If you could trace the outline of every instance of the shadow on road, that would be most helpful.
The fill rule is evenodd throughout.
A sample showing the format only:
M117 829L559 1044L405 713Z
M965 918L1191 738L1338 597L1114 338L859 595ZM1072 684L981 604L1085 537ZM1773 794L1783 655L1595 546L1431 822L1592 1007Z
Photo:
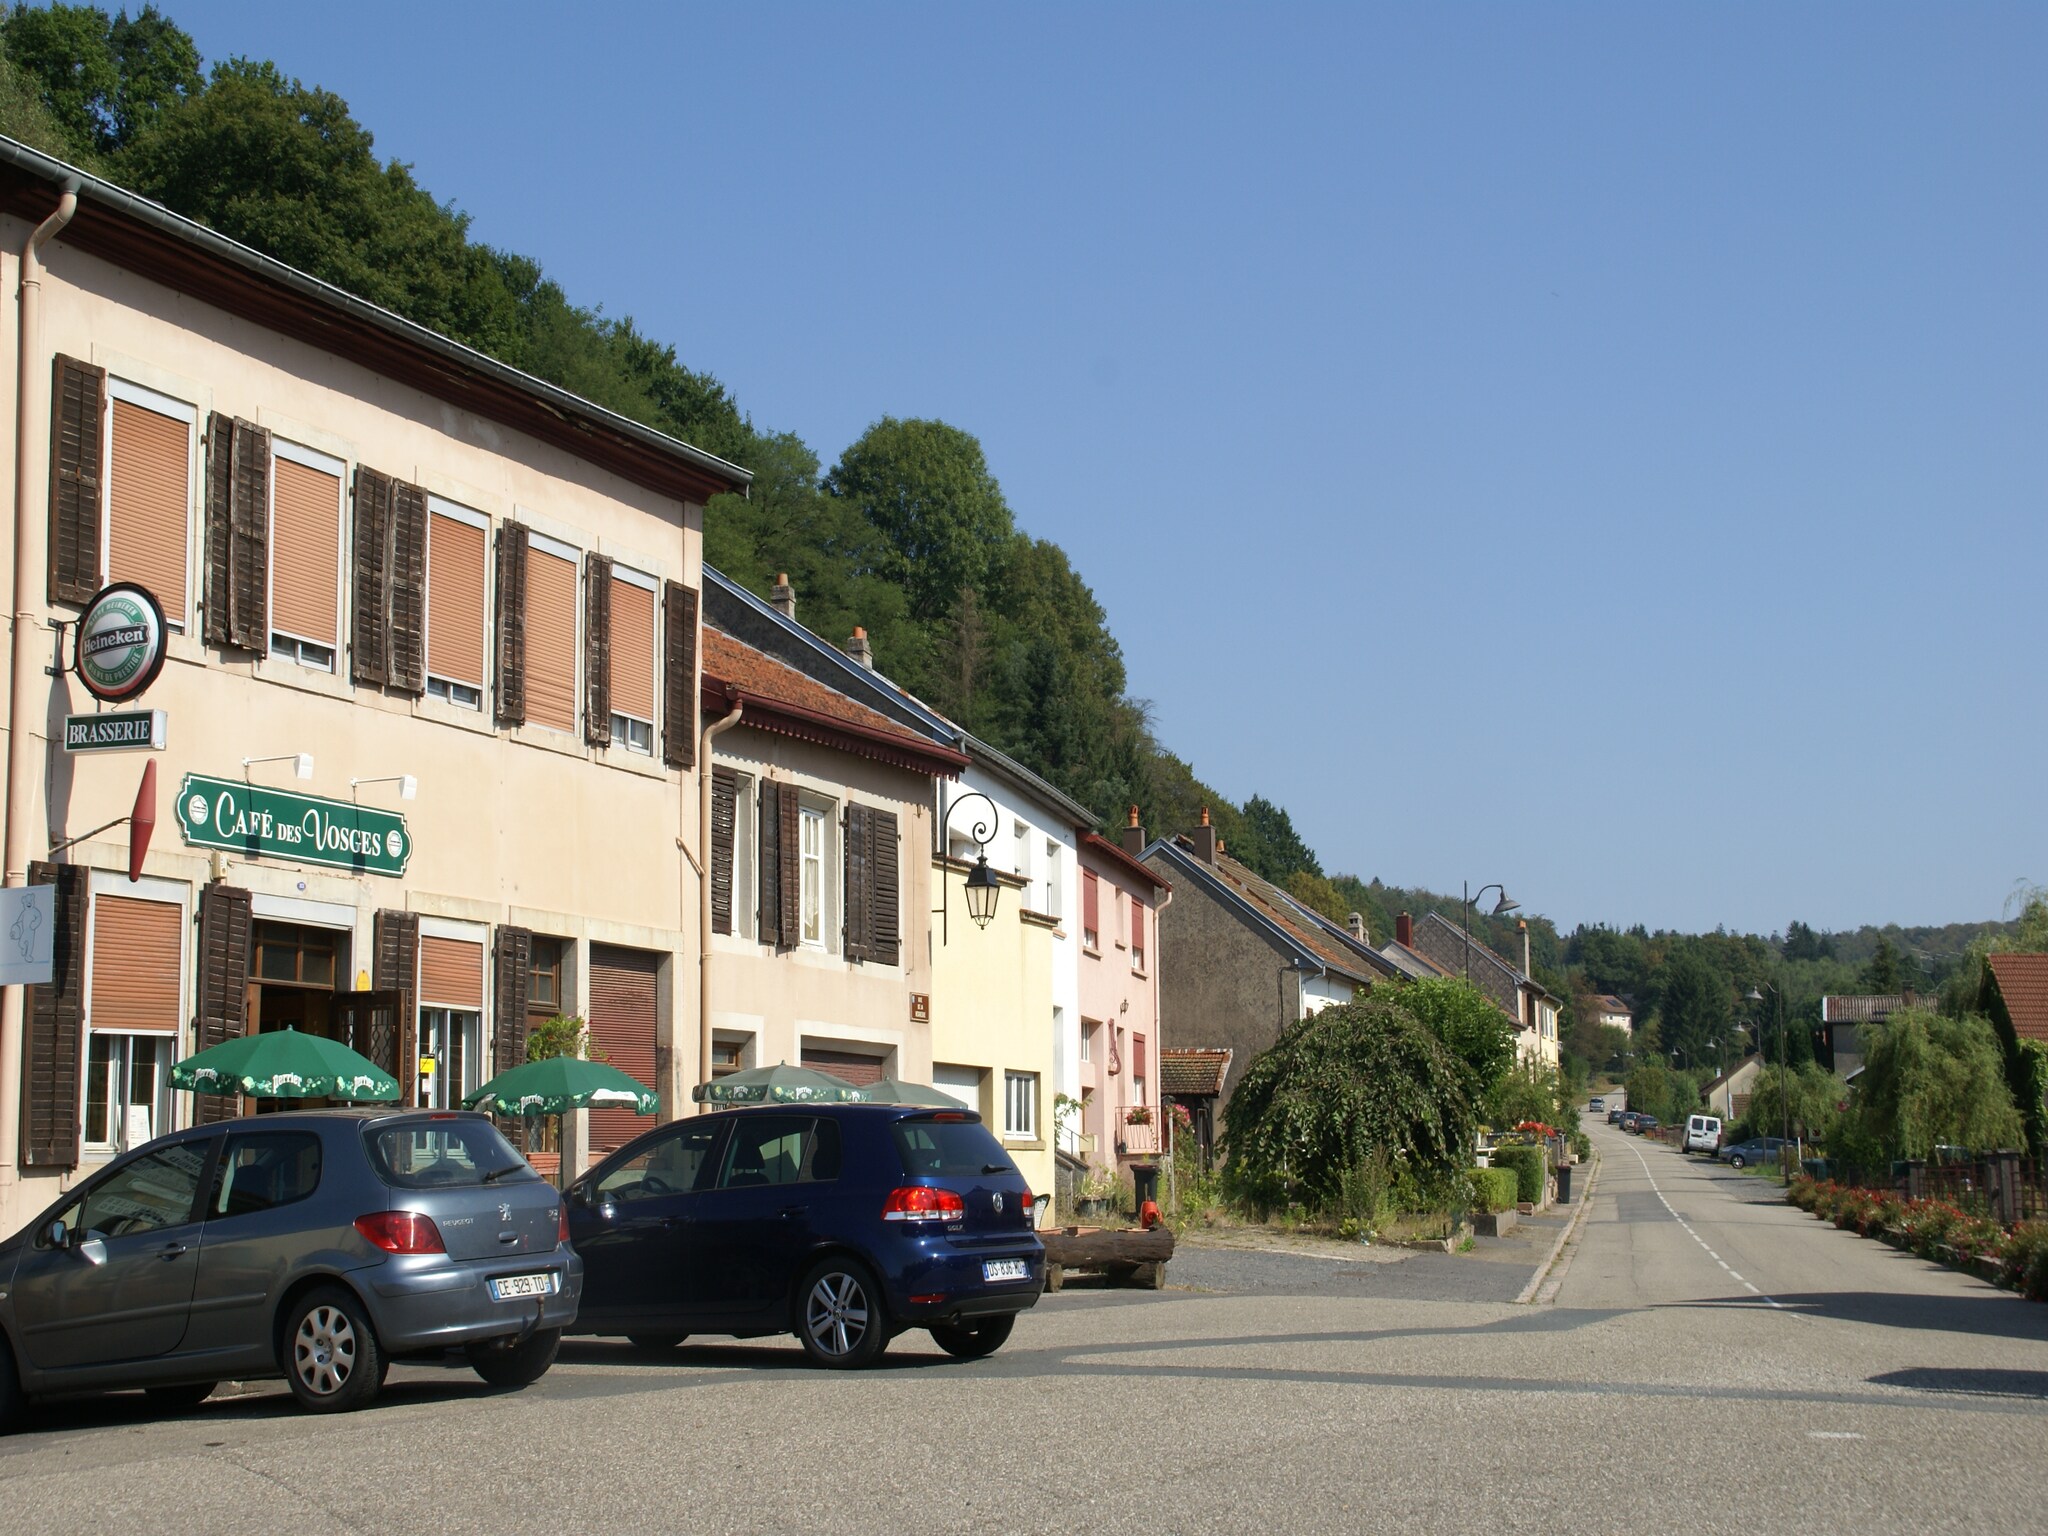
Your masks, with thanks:
M1873 1385L1895 1386L1930 1392L2048 1400L2048 1372L2004 1369L1910 1368L1868 1377Z
M8 1438L15 1441L30 1440L46 1434L98 1428L117 1428L175 1422L201 1424L214 1420L224 1425L304 1416L282 1379L231 1395L213 1397L198 1407L171 1413L152 1402L139 1390L68 1398L36 1399L33 1411ZM376 1402L382 1409L412 1404L459 1404L506 1394L506 1389L491 1387L465 1370L432 1370L432 1374L389 1379Z
M669 1348L642 1348L624 1340L585 1338L563 1341L556 1363L631 1368L722 1368L738 1370L824 1370L812 1363L799 1345L780 1335L781 1342L690 1344ZM892 1350L872 1369L887 1373L956 1364L951 1356L897 1353Z
M1780 1291L1771 1294L1782 1310L1805 1316L1883 1327L2048 1342L2048 1307L2029 1303L2013 1295L1987 1290L1980 1295L1950 1296L1867 1291L1791 1293ZM1769 1305L1748 1294L1668 1304L1681 1307L1737 1307L1751 1310Z

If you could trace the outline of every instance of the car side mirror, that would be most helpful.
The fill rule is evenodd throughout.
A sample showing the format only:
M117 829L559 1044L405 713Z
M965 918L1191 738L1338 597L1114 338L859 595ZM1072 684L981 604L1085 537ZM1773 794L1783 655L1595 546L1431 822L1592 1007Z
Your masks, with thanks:
M70 1233L66 1223L61 1218L52 1221L46 1230L46 1241L51 1248L62 1249L68 1245Z

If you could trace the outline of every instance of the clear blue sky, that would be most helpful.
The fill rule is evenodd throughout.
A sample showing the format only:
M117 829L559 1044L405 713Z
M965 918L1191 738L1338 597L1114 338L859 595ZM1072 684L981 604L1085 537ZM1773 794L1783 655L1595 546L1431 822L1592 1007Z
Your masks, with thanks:
M1227 794L1282 802L1329 869L1447 888L1496 880L1556 920L1753 929L1996 917L2016 877L2048 881L2041 600L2048 569L2048 7L1831 5L1342 7L295 5L162 1L211 59L247 52L336 91L430 190L472 214L477 237L536 257L576 300L632 317L727 384L759 424L799 432L827 463L878 414L939 416L978 434L1024 528L1065 546L1102 601L1163 739Z

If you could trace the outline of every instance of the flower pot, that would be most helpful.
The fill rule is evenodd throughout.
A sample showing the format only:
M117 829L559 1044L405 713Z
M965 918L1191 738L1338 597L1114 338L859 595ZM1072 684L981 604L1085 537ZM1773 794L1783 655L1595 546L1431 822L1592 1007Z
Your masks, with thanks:
M1107 1221L1114 1213L1115 1201L1110 1197L1094 1198L1078 1198L1075 1204L1075 1214L1078 1221L1085 1224Z

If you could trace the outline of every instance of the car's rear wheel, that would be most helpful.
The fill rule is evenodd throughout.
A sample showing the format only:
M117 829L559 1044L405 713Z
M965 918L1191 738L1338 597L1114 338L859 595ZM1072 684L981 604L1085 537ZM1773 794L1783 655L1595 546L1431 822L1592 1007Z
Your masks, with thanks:
M511 1389L525 1387L540 1379L552 1365L562 1336L560 1328L537 1331L521 1339L489 1342L470 1346L468 1356L471 1366L482 1379L494 1387Z
M890 1324L877 1282L867 1267L855 1260L835 1257L819 1262L806 1275L798 1290L798 1337L813 1363L833 1369L857 1369L879 1360L890 1338Z
M185 1412L197 1407L209 1397L217 1386L217 1381L180 1385L145 1388L145 1398L154 1407L166 1412Z
M1746 1160L1744 1156L1740 1154L1733 1154L1729 1159L1731 1167L1737 1170L1744 1168L1746 1164Z
M284 1369L293 1394L303 1408L317 1412L347 1412L366 1406L376 1396L383 1382L382 1354L365 1310L354 1295L337 1287L321 1287L300 1298L289 1315L284 1338Z
M671 1331L643 1331L627 1335L629 1342L637 1349L651 1353L666 1352L678 1347L688 1339L688 1333Z
M934 1326L928 1331L942 1350L958 1359L971 1360L984 1358L995 1352L1010 1336L1014 1326L1015 1314L981 1320L973 1324L952 1326Z

